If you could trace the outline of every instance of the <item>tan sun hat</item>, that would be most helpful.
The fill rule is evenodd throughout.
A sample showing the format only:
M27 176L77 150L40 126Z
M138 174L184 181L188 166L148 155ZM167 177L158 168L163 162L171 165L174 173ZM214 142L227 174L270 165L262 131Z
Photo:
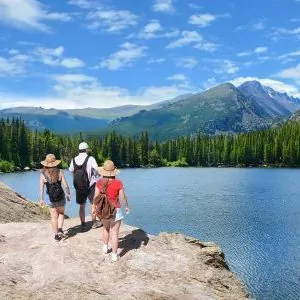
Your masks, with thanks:
M98 173L103 176L115 176L119 174L120 172L115 166L113 161L109 160L106 160L103 165L103 166L98 168Z
M61 160L56 160L56 158L54 154L47 154L45 160L40 162L42 163L41 164L46 167L55 167L60 164Z

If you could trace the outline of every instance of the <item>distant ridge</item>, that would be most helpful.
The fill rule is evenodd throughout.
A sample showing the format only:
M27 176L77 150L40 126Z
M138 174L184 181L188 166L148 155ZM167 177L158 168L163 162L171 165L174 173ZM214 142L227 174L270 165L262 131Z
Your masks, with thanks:
M92 108L59 110L55 109L45 109L41 107L17 107L0 110L0 117L21 117L33 129L42 130L46 128L58 133L85 132L93 132L93 135L101 134L113 130L128 135L139 135L143 130L148 130L151 138L160 139L172 138L183 135L193 135L200 133L212 134L245 132L265 128L289 118L300 106L300 99L289 96L285 93L281 93L256 81L248 81L237 87L229 83L224 83L200 93L182 95L170 100L160 101L151 105L127 105L109 108Z

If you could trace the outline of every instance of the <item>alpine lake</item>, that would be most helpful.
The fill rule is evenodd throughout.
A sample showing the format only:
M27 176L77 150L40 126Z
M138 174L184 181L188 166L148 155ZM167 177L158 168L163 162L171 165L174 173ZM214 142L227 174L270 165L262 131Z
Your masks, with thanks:
M225 258L231 270L244 282L253 298L258 299L300 299L300 169L236 168L157 168L155 169L122 169L119 178L123 181L131 210L130 214L125 216L124 221L128 224L141 228L150 234L158 234L162 232L180 232L186 235L195 237L204 241L212 241L220 245L225 254ZM29 171L6 174L0 174L0 180L34 202L38 202L39 196L39 171ZM71 217L78 217L78 208L76 204L74 191L72 188L72 201L66 205L66 214ZM64 171L71 188L72 180L69 172ZM90 214L90 210L87 204L86 214Z

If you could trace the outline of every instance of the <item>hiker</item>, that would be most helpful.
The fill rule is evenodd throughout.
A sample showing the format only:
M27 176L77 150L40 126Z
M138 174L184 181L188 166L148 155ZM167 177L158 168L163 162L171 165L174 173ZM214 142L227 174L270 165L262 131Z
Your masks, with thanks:
M58 169L58 165L60 164L61 160L57 160L54 154L47 154L45 160L41 162L43 169L40 175L40 206L43 207L45 203L44 198L44 187L46 184L46 191L48 196L47 203L50 209L51 221L55 241L59 241L63 236L63 229L64 215L66 200L70 201L71 197L70 194L70 190L63 171ZM64 186L65 192L63 191L62 185Z
M73 181L74 187L76 191L76 202L79 206L79 215L81 223L81 230L84 231L86 230L85 213L85 209L87 198L89 199L92 209L92 205L97 177L98 176L97 171L98 166L96 161L94 157L89 155L90 149L86 142L79 143L79 155L72 159L70 164L69 171L73 173ZM100 225L97 221L95 215L91 214L93 223L92 228L96 228Z
M112 253L111 259L114 263L119 259L118 250L118 239L121 222L123 218L121 207L119 199L120 198L125 207L126 215L130 212L128 205L127 199L124 190L123 183L119 180L115 178L119 173L114 164L112 160L106 160L103 165L103 167L98 168L98 172L103 178L97 181L93 203L93 214L98 215L103 218L101 219L103 226L103 234L102 238L103 242L103 253L106 254L108 253L108 247L109 239L111 239ZM104 207L109 205L109 214L104 215ZM105 199L102 201L101 195L105 195ZM113 212L110 211L111 208ZM101 208L99 207L101 204Z

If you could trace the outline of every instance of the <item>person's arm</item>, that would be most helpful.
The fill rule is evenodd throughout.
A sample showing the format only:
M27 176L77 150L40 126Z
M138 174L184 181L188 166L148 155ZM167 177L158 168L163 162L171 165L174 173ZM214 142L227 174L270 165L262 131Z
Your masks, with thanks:
M42 208L44 205L44 186L45 180L43 175L41 174L40 173L39 188L39 196L40 194L39 203Z
M97 186L96 184L95 189L95 191L93 199L92 209L92 213L94 216L96 212L95 209L96 211L96 206L99 202L100 198L99 197L100 191Z
M74 174L74 169L73 160L72 158L69 168L70 173L71 171L72 177Z
M125 207L125 211L127 214L131 211L130 210L128 206L128 203L127 198L123 187L122 189L120 189L119 193L119 197Z
M91 170L91 174L96 176L97 177L101 176L100 175L98 172L98 165L95 158L92 155L90 158L91 168L92 172Z
M71 200L70 189L69 187L63 171L60 171L61 176L61 180L66 192L66 197L69 202Z

